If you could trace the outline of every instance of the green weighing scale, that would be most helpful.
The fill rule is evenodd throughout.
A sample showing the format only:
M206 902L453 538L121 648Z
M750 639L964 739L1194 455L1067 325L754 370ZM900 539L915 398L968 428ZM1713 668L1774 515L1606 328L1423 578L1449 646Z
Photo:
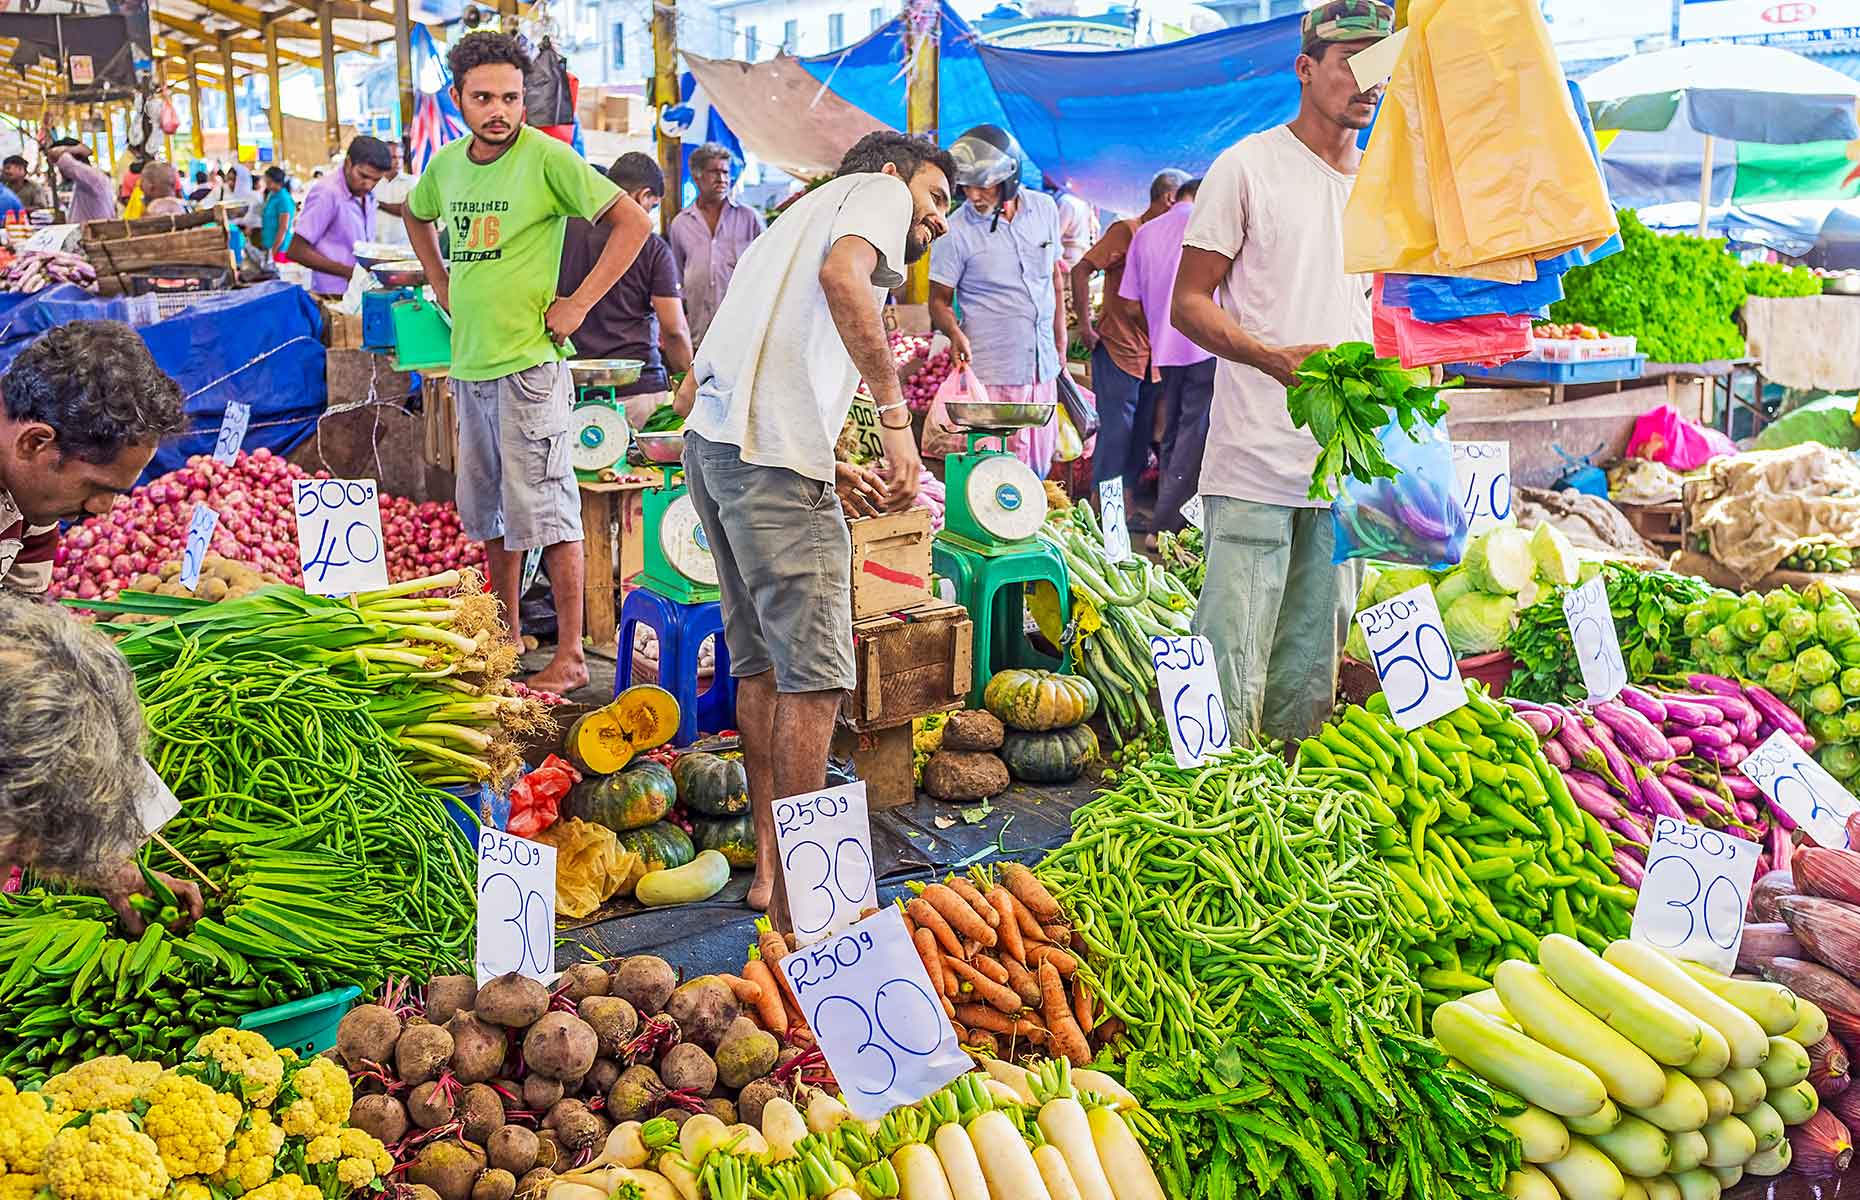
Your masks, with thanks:
M642 517L645 540L640 586L684 604L708 603L719 600L718 575L706 535L688 491L680 465L684 439L682 430L632 435L643 457L662 473L662 485L642 493Z
M599 482L604 474L621 473L631 437L619 390L637 381L644 366L639 359L569 359L566 364L575 388L575 403L571 415L571 461L579 480Z

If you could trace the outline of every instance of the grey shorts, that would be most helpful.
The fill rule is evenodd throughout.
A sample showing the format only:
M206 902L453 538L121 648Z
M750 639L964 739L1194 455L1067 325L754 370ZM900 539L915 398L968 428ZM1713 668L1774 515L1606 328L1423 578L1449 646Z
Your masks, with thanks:
M459 441L456 465L456 499L464 535L477 542L502 538L504 550L519 551L583 540L579 493L570 458L570 416L572 389L569 373L560 363L546 363L497 379L480 381L450 380L459 426Z
M735 446L709 442L687 431L683 459L691 497L705 531L718 572L724 633L733 677L746 678L773 670L778 693L803 693L851 689L856 683L851 629L849 531L833 486L786 469L745 464Z

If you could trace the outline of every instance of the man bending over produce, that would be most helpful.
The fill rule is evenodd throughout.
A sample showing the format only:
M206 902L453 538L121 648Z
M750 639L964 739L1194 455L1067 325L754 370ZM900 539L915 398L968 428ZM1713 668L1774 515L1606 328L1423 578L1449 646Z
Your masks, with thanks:
M7 700L0 723L0 883L15 865L94 884L133 934L145 925L128 898L146 891L146 882L130 855L147 835L139 802L156 782L143 757L145 725L130 668L113 644L68 613L15 596L0 594L0 692ZM203 914L202 896L195 884L154 872L195 920Z
M1203 180L1187 229L1173 294L1173 325L1219 359L1199 491L1204 497L1209 561L1193 627L1213 644L1235 743L1259 733L1292 740L1314 734L1333 705L1336 669L1354 595L1347 568L1332 565L1333 535L1326 503L1306 498L1319 449L1311 436L1292 427L1286 395L1295 371L1310 354L1342 342L1371 340L1369 280L1343 270L1343 215L1361 156L1357 137L1372 121L1382 87L1358 90L1348 59L1392 31L1392 10L1377 0L1330 0L1306 14L1295 70L1301 85L1300 109L1291 123L1244 139L1220 155Z
M75 321L50 328L16 357L0 381L0 591L40 596L50 587L58 522L107 513L118 496L129 493L162 438L184 428L180 387L157 366L143 341L130 326L119 322Z
M835 445L862 376L874 395L886 461L883 478L866 481L880 503L895 512L909 506L919 487L921 465L880 313L884 294L944 231L956 164L933 144L895 131L866 135L847 153L834 180L807 193L746 251L676 402L687 415L683 467L718 569L726 646L739 686L737 708L757 838L758 864L747 902L787 926L772 803L823 786L830 735L842 692L855 684L850 605L850 537L836 490Z

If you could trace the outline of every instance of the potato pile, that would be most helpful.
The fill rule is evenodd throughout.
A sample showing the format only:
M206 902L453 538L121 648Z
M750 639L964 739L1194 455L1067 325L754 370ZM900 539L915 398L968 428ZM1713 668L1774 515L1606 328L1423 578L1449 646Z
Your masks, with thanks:
M268 585L285 582L282 578L214 553L203 555L197 586L191 592L178 581L182 564L178 561L165 562L156 573L144 573L135 577L123 590L167 595L192 596L212 602L235 599Z
M555 1175L603 1144L614 1125L663 1115L677 1124L702 1111L726 1123L758 1123L766 1101L790 1090L770 1074L802 1054L756 1023L754 1005L743 1005L727 977L702 976L681 984L664 959L640 954L613 965L579 964L564 972L553 990L525 976L509 973L478 987L471 976L436 977L427 984L424 1005L360 1005L343 1017L333 1055L351 1074L356 1096L349 1122L379 1138L406 1168L405 1179L422 1200L498 1200L541 1195Z

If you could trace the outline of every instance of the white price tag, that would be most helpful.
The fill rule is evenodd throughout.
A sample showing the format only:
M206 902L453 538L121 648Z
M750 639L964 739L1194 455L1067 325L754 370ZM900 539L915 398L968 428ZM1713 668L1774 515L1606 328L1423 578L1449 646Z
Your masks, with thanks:
M1365 635L1378 680L1387 695L1393 719L1405 730L1411 730L1466 705L1468 694L1443 627L1441 616L1431 588L1425 584L1359 613L1355 616Z
M1860 810L1860 801L1808 754L1784 731L1778 730L1737 767L1766 795L1773 805L1788 815L1823 848L1850 849L1846 833L1847 816Z
M796 940L804 946L831 936L860 920L862 913L877 906L865 782L859 782L778 800L773 807L778 846Z
M212 455L214 459L224 464L231 464L242 447L249 424L250 414L250 405L240 401L232 401L226 405Z
M304 577L304 591L314 594L340 596L388 586L375 480L312 479L294 482L300 563Z
M198 582L201 566L217 523L217 513L203 502L196 502L187 534L179 579L180 584L190 591L194 590Z
M1470 533L1476 535L1512 518L1512 486L1508 442L1451 442L1454 465L1462 508L1468 517Z
M1614 699L1629 681L1607 595L1604 577L1598 575L1587 583L1565 594L1563 607L1590 703L1597 703Z
M888 906L836 937L785 956L779 966L840 1085L847 1108L861 1120L876 1120L892 1109L929 1096L971 1068L895 906Z
M1735 965L1743 931L1745 911L1760 850L1757 844L1664 815L1657 819L1629 936L1684 959L1728 974Z
M157 833L181 811L181 803L146 760L143 764L145 779L144 787L138 792L134 802L145 840Z
M23 252L33 251L42 252L61 252L80 226L74 224L61 224L41 227L31 234L19 248Z
M1179 768L1190 769L1201 766L1229 749L1231 741L1225 706L1208 639L1200 636L1151 636L1149 644L1174 758Z
M1184 503L1181 507L1180 512L1185 522L1195 528L1204 530L1205 506L1202 496L1197 494Z
M477 861L476 973L479 983L514 971L547 983L555 979L556 848L487 826L480 828Z
M1099 483L1100 505L1100 524L1108 562L1119 563L1131 558L1131 544L1127 524L1123 480L1119 477Z

